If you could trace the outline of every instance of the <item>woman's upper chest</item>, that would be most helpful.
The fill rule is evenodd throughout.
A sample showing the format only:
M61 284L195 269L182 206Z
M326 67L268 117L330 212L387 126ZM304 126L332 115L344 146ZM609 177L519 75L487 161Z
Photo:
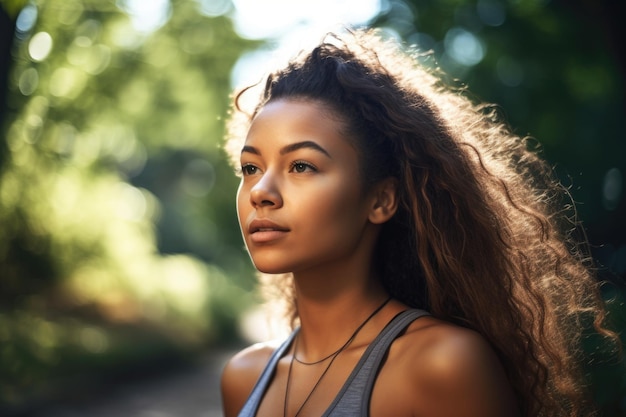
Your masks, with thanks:
M406 364L408 358L402 357L408 353L400 341L396 343L378 363L370 363L363 357L366 347L351 350L321 363L313 365L304 365L292 359L291 354L281 358L276 368L274 376L266 391L257 413L257 417L296 416L335 417L362 416L379 417L398 416L413 416L414 404L420 395L412 385L414 381Z

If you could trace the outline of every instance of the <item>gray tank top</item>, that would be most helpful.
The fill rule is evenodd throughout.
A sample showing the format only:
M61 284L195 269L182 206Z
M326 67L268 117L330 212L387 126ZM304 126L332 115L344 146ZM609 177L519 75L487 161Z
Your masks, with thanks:
M391 344L404 329L412 322L421 316L428 315L426 311L415 309L411 309L398 314L381 332L368 347L351 373L336 397L321 417L367 417L369 413L369 405L371 393L381 364ZM254 417L259 407L264 394L270 383L279 360L288 350L299 329L296 329L281 345L273 354L239 414L239 417Z

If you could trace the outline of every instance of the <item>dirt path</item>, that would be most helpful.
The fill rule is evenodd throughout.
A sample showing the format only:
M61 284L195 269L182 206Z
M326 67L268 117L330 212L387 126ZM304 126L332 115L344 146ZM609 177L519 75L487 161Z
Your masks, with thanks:
M120 382L116 385L91 396L88 401L81 401L81 403L51 405L33 414L28 417L215 417L221 417L221 401L219 393L219 378L223 365L233 352L229 351L212 352L201 359L197 365L147 379L136 380L127 382Z

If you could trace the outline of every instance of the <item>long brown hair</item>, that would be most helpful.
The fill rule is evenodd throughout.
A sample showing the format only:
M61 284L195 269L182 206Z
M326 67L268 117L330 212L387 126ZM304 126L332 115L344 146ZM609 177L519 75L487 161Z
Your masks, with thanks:
M616 341L616 337L602 326L605 314L596 282L581 251L569 235L572 224L566 210L569 194L556 180L549 166L532 150L528 140L514 135L491 106L473 103L464 89L446 87L441 77L419 65L410 51L368 29L340 35L330 34L320 44L268 76L260 98L250 115L243 114L236 99L228 143L235 165L241 148L241 128L245 129L258 110L269 101L284 98L320 101L345 122L345 134L359 152L363 182L366 186L389 176L398 179L399 210L383 229L377 245L377 263L384 286L393 297L411 306L428 310L436 317L477 331L490 342L502 362L525 416L589 415L579 365L579 343L585 323L591 322L597 331Z

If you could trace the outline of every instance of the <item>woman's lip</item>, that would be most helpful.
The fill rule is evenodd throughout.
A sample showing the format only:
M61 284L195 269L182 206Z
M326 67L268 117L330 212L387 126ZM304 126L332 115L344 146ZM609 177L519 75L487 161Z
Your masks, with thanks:
M279 225L268 219L254 219L249 223L248 230L249 238L252 243L266 243L274 241L283 237L289 232L289 229Z
M267 219L254 219L249 223L248 228L248 232L251 234L261 232L278 231L283 232L287 232L288 230L287 228L279 225Z
M251 242L256 243L266 243L274 241L279 239L285 236L288 232L287 230L269 229L261 229L254 232L250 233L249 237Z

